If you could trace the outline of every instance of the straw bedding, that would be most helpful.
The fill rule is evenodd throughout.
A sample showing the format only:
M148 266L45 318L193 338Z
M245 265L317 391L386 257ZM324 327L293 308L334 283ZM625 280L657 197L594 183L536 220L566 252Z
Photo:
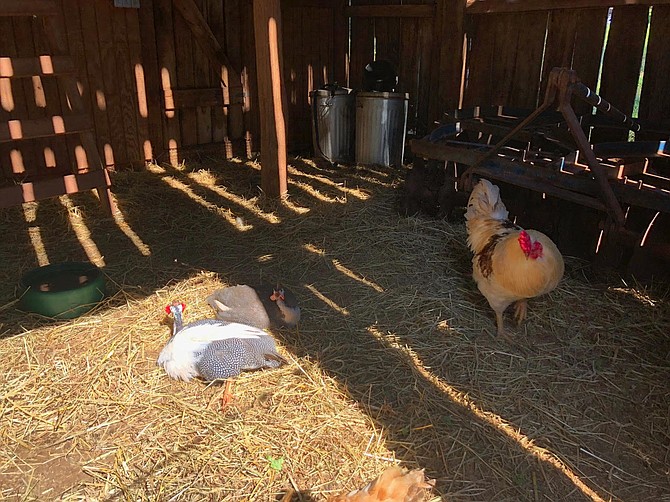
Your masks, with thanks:
M596 277L584 262L567 257L566 277L553 294L531 301L528 322L512 331L513 344L494 338L494 317L470 277L470 259L462 223L400 217L395 213L396 188L405 171L379 168L323 168L303 159L291 159L289 200L269 201L259 191L260 171L257 163L204 158L177 168L153 164L146 172L118 173L113 181L122 217L104 218L93 195L84 194L1 211L0 276L0 494L8 500L281 500L323 500L330 494L358 488L392 463L422 468L436 481L434 500L670 500L670 416L670 316L666 285L645 289L613 277ZM220 384L172 382L154 362L171 331L163 309L174 298L187 303L186 321L212 315L205 296L225 284L281 282L299 297L304 317L298 328L273 332L288 363L280 369L246 373L236 379L234 404L222 412L219 408ZM15 310L14 284L39 261L91 260L104 267L111 297L90 313L72 321L55 322Z

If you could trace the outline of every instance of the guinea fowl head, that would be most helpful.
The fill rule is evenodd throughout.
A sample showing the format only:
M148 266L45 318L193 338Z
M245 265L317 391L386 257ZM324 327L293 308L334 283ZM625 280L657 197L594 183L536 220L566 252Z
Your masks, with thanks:
M282 315L284 326L293 327L297 325L300 319L301 312L299 306L288 306L285 302L285 293L284 289L277 286L270 297L270 299L276 303Z
M278 287L273 289L273 293L270 297L271 300L276 302L278 300L285 301L285 294L283 288Z
M174 335L181 329L182 325L182 314L186 307L184 303L175 300L170 304L165 307L165 310L168 315L172 314L174 316L173 333Z
M185 310L186 306L183 302L175 301L165 307L165 310L167 314L171 314L176 315L177 313L180 314Z

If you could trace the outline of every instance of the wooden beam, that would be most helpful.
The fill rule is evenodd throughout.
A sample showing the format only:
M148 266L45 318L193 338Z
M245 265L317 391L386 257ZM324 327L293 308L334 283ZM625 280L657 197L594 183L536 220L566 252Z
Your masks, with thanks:
M7 142L68 134L92 130L92 125L88 116L82 115L76 115L74 116L55 116L41 119L21 120L10 120L6 122L0 122L0 142Z
M265 194L271 197L284 197L287 193L287 163L285 119L286 100L282 78L281 59L281 15L280 0L253 0L254 33L256 53L257 81L261 127L261 185Z
M435 4L427 4L425 5L364 5L350 6L345 8L345 15L349 17L392 17L396 18L409 17L413 17L417 18L424 17L434 17L436 10Z
M104 170L96 170L86 173L52 177L0 188L0 207L11 207L25 203L37 201L65 194L71 194L93 189L102 190L107 190L111 185L108 172Z
M569 9L600 8L607 8L612 6L635 5L665 5L670 4L670 0L468 0L467 10L467 14L490 14L531 11L544 10Z
M7 57L0 57L0 77L27 77L41 75L46 76L50 75L75 74L75 67L71 58L66 56L57 56L43 55L36 57L15 58Z
M54 0L0 0L0 17L21 16L58 15L58 6Z

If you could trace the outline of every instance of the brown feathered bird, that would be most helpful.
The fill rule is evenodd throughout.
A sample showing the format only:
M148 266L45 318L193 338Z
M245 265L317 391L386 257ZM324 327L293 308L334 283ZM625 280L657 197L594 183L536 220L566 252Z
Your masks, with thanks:
M508 212L500 197L499 188L483 178L474 188L469 199L466 215L466 224L468 235L468 245L474 253L473 262L473 277L480 291L485 297L496 314L498 335L504 336L503 313L508 306L515 302L515 316L518 323L525 319L528 299L545 294L556 288L564 273L564 263L562 255L551 239L541 232L534 230L525 230L508 220Z
M408 472L396 466L388 468L379 476L364 487L344 495L339 495L329 498L327 502L419 502L423 501L434 485L434 480L426 480L423 470L412 470Z

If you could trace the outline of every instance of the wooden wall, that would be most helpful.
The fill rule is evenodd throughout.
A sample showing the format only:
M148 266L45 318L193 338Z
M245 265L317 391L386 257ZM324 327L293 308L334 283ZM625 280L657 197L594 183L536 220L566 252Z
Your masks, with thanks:
M615 0L602 67L601 57L608 15L608 2L593 0L530 1L402 0L282 0L284 82L286 86L289 151L303 150L311 145L309 90L334 82L360 89L364 65L375 59L389 59L399 70L399 91L410 93L409 129L420 135L430 131L443 113L459 106L502 104L534 108L543 94L545 77L552 66L573 66L586 84L594 87L601 72L601 94L624 111L632 111L649 16L649 1L641 5L624 5L624 0ZM256 85L252 0L194 0L222 50L241 74L245 102L236 111L222 106L229 90L219 83L228 78L224 68L208 59L173 0L141 0L141 9L115 8L112 0L58 0L68 45L75 60L81 90L93 118L99 149L108 166L141 165L150 158L176 159L187 147L213 145L223 151L225 140L230 140L237 154L244 154L248 138L252 150L257 150L260 129ZM659 120L670 116L670 94L666 78L670 65L666 42L670 24L670 1L659 0L653 7L642 91L639 104L640 117ZM0 119L45 116L44 99L54 105L56 113L67 113L67 104L55 84L45 79L41 82L26 81L10 90L14 105L10 110L3 101ZM1 18L0 23L0 57L43 53L47 50L34 20ZM25 171L38 169L67 170L73 163L75 143L50 140L59 168L38 149L21 153ZM3 146L0 155L5 176L13 176L9 150ZM588 5L588 8L566 8L570 5ZM165 103L165 90L174 103Z
M535 10L533 3L526 0L511 4L507 2L476 2L468 8L467 50L464 105L504 105L533 108L543 100L546 78L551 68L558 66L572 67L586 85L595 90L600 78L600 94L627 114L633 113L640 74L643 67L643 54L649 26L648 43L639 102L639 118L658 122L670 118L670 102L667 75L670 70L667 41L670 28L670 6L665 2L641 2L637 5L624 5L620 2L555 2L559 4L589 5L587 8L558 8L550 10Z

